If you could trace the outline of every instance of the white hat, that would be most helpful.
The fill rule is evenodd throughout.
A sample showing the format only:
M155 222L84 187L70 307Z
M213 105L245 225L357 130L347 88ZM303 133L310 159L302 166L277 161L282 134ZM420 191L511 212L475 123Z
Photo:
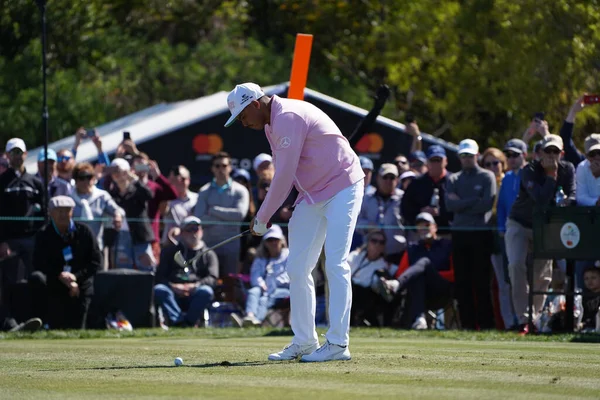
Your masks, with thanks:
M479 147L476 141L475 141L471 139L463 139L459 144L458 154L468 154L475 155L479 153Z
M5 150L8 154L12 149L17 148L18 148L24 152L26 152L26 146L23 140L19 138L11 138L6 144L6 150Z
M130 171L131 168L129 163L123 158L117 158L113 159L110 165L111 167L115 167L122 171Z
M184 218L180 225L180 227L185 227L185 226L194 224L195 225L201 225L201 219L195 216L191 215Z
M272 156L268 154L264 153L261 153L254 158L253 163L253 169L257 172L259 165L266 161L271 162L272 162Z
M284 236L281 228L277 225L272 225L267 231L263 237L263 240L267 240L271 238L276 238L280 240L284 240Z
M229 127L234 122L237 117L253 100L257 100L265 95L260 86L254 83L248 82L236 86L229 94L227 98L227 102L231 115L224 126Z
M557 135L553 134L548 134L543 138L542 143L542 148L545 149L549 147L556 147L560 150L562 151L564 149L563 145L563 141L561 137Z
M390 174L395 175L393 176L398 177L398 169L396 165L391 163L385 163L380 166L379 171L379 175L383 177L384 176Z
M75 206L75 202L71 197L62 195L57 196L53 197L49 200L49 210L52 210L56 208L74 208Z

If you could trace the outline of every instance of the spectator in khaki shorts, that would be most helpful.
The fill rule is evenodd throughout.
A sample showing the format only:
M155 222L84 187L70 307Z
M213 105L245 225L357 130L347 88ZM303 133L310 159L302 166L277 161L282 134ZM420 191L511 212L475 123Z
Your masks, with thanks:
M546 134L542 142L542 151L541 160L535 160L523 168L518 196L512 207L506 227L505 242L509 266L509 271L512 288L512 296L514 308L518 319L517 329L522 333L527 333L528 305L528 288L526 260L528 252L532 250L533 230L532 232L534 207L553 205L558 188L562 187L568 197L563 205L575 204L575 192L576 186L574 165L560 159L563 152L563 142L560 136L551 134ZM533 263L533 277L534 291L547 291L552 278L552 260L538 260ZM540 312L545 300L545 296L534 296L534 312Z

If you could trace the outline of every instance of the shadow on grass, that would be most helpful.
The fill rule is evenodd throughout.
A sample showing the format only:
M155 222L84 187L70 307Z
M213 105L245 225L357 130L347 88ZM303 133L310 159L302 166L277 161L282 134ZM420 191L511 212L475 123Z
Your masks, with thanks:
M594 333L586 333L582 334L574 335L574 337L569 341L576 343L600 343L600 334Z
M270 337L289 336L293 336L293 331L290 329L275 329L264 334L263 336L266 337Z
M223 361L218 363L212 363L189 365L184 365L180 367L177 367L173 365L155 365L121 366L91 367L93 368L78 368L70 369L68 370L81 371L109 371L126 370L149 369L161 369L184 368L184 367L191 368L212 368L223 367L227 368L232 367L247 367L260 366L270 364L274 364L264 361L257 361L235 362ZM50 372L65 371L65 369L60 368L58 369L44 369L38 371L40 372Z

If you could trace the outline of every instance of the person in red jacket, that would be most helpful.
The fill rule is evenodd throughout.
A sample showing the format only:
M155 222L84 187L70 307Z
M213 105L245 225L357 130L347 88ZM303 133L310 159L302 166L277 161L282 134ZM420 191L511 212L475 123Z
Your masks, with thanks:
M391 271L393 278L389 279L381 278L379 287L382 293L387 297L388 301L392 301L396 295L406 289L407 293L407 307L408 317L413 329L427 329L425 314L426 310L432 308L439 308L446 304L453 293L454 279L454 268L452 258L452 251L451 240L437 237L437 225L434 218L430 213L422 212L416 218L416 224L419 242L410 245L404 254L396 270Z
M154 235L154 240L151 245L154 256L156 260L160 260L160 237L159 233L160 217L160 207L161 203L176 199L178 196L175 188L161 172L156 161L152 160L144 153L140 152L133 157L132 162L132 168L141 181L149 188L153 195L152 199L148 200L148 214Z

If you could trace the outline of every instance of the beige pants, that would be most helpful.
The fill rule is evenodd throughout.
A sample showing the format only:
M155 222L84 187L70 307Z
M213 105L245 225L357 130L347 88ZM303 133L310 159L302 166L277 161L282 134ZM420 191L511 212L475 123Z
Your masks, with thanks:
M509 266L508 267L511 283L513 304L515 312L520 324L527 324L528 314L528 297L529 289L527 277L527 254L533 250L533 230L523 226L512 219L508 219L506 227L505 242ZM535 291L547 291L552 279L552 260L534 260L533 265L533 285ZM533 301L533 315L535 320L536 313L541 311L546 298L546 295L535 295Z

